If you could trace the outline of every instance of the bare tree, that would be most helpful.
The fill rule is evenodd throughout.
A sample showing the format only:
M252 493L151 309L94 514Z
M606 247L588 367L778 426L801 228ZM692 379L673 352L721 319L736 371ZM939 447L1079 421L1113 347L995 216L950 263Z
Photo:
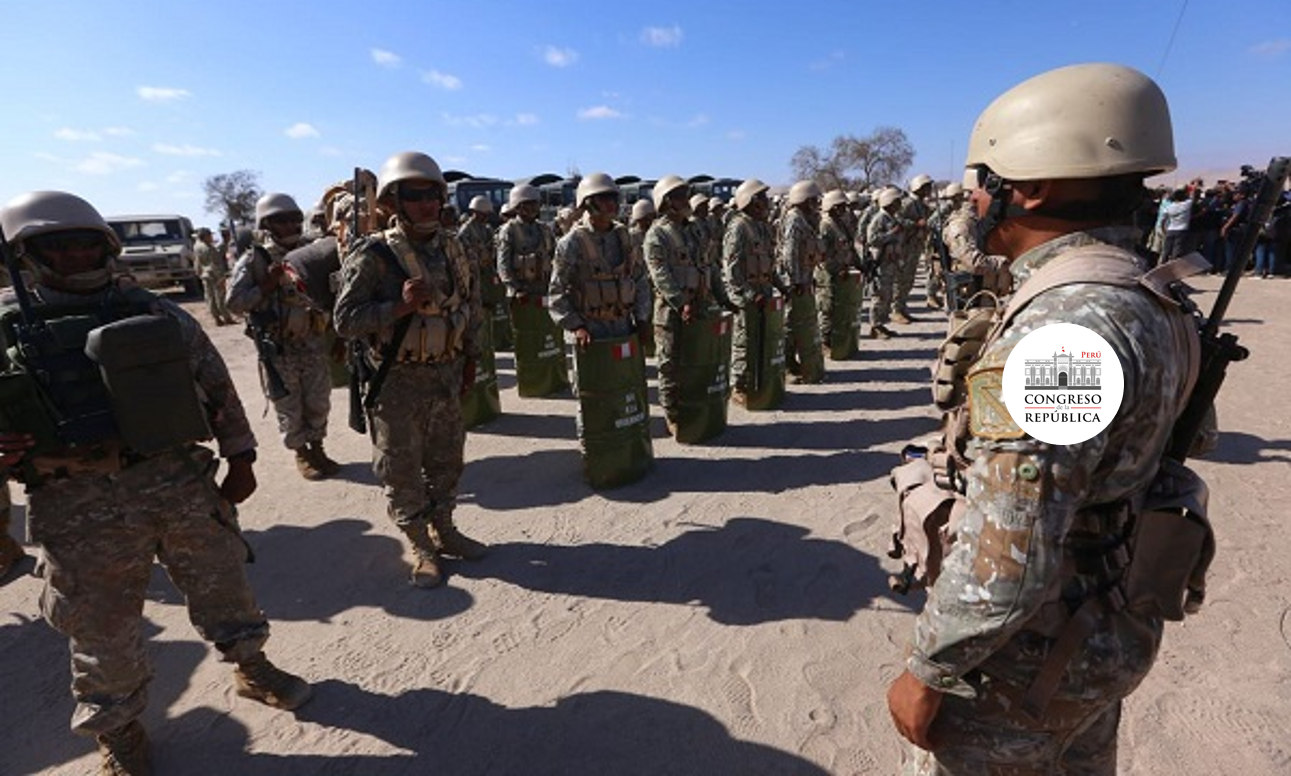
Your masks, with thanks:
M241 170L230 173L211 176L202 183L206 195L205 204L206 212L223 215L229 225L251 223L254 218L255 204L262 194L259 184L259 172L247 170Z
M855 190L900 181L913 162L914 150L903 131L899 128L882 126L866 137L842 135L835 138L827 151L814 146L804 146L795 153L789 163L797 179L814 179L824 189L840 188Z

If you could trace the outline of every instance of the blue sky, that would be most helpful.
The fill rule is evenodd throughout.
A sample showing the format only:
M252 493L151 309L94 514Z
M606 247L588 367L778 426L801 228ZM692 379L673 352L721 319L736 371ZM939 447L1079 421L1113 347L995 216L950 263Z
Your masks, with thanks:
M1075 62L1114 61L1139 68L1159 81L1171 102L1181 170L1167 179L1234 177L1241 163L1263 166L1272 155L1291 153L1291 4L1287 0L1066 2L983 0L976 2L639 3L385 2L188 2L8 1L0 47L0 89L6 108L0 202L32 189L64 189L86 196L105 213L179 212L213 225L202 209L202 179L241 168L258 171L264 189L287 191L307 207L357 163L375 170L393 152L421 149L446 168L511 179L572 168L654 178L669 173L761 178L774 185L791 183L790 158L803 144L826 145L840 133L864 135L885 124L905 130L918 155L910 172L957 179L972 121L994 96L1027 76Z

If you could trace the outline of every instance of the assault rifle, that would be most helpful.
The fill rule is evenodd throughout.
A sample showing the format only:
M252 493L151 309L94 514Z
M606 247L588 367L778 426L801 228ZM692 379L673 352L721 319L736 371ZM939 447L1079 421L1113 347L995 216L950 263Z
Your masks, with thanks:
M258 360L262 369L270 401L277 401L287 397L291 394L274 362L274 358L279 352L278 344L271 335L272 325L278 321L277 313L271 309L253 311L248 314L245 333L255 344Z
M1246 265L1254 251L1261 227L1269 218L1285 185L1291 166L1291 157L1273 157L1266 174L1260 182L1253 209L1236 255L1228 266L1222 287L1209 315L1204 318L1200 329L1201 351L1201 364L1198 378L1184 411L1174 425L1167 456L1181 463L1185 461L1226 376L1226 369L1230 363L1243 360L1249 356L1249 350L1238 343L1237 336L1228 332L1220 333L1219 328Z
M364 404L363 387L370 382L372 375L366 357L364 344L360 339L354 339L349 342L349 403L348 424L351 429L360 434L367 434L366 414ZM360 193L362 168L355 166L352 188L353 199L348 244L342 248L348 252L357 246L362 237L360 209ZM341 259L343 266L345 257Z

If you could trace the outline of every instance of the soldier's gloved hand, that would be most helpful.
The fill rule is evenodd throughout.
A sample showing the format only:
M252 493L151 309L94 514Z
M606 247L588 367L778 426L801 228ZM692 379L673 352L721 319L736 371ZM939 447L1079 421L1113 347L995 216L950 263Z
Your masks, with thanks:
M18 464L24 456L35 444L35 440L32 435L20 432L0 432L0 468L7 468Z
M253 494L257 487L257 483L253 468L253 463L247 458L234 457L227 460L227 472L219 488L221 496L233 505L243 502Z
M475 384L477 366L474 358L468 358L464 361L462 382L459 395L464 396L469 393Z
M580 348L585 348L592 343L593 338L586 327L581 327L573 331L576 345Z

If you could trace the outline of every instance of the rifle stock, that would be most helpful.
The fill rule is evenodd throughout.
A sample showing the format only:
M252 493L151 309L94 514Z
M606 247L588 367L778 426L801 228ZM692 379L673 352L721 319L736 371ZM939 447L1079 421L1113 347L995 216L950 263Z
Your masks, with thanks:
M1291 157L1276 157L1271 160L1236 255L1228 266L1222 287L1209 315L1205 317L1200 329L1201 351L1201 365L1198 378L1184 411L1174 425L1167 455L1178 462L1185 461L1223 383L1228 365L1246 358L1250 351L1238 343L1238 337L1231 333L1220 333L1219 328L1247 262L1253 254L1261 226L1268 220L1285 185L1291 165Z

